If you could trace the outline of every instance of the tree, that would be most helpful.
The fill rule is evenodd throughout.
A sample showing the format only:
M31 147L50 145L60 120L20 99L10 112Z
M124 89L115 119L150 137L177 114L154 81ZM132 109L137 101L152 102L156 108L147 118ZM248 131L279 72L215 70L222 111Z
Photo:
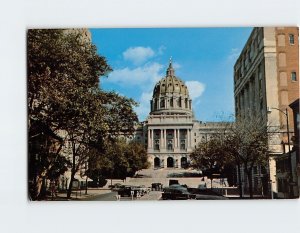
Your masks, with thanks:
M192 166L203 171L208 175L211 180L211 189L212 187L212 181L214 177L213 174L220 174L226 163L226 159L224 151L223 135L219 133L214 133L216 134L212 135L210 139L205 141L200 142L197 147L190 155L192 163Z
M29 179L37 191L35 194L31 193L31 198L36 199L40 194L40 188L42 180L44 180L50 170L56 163L66 142L65 132L76 125L80 125L86 116L85 111L90 109L88 104L92 93L97 91L99 83L99 76L107 74L111 69L107 64L105 58L100 56L96 52L96 47L88 41L83 39L81 34L75 30L74 33L68 33L64 30L28 30L28 54L27 61L28 67L27 71L28 79L28 133L29 149L28 153L29 159ZM50 153L57 155L54 159L48 160ZM42 161L49 161L47 164Z
M95 156L91 156L89 160L89 173L94 174L94 178L98 180L100 177L124 179L128 176L134 176L135 172L141 169L149 167L147 154L145 149L143 145L134 141L127 143L125 139L119 138L112 139L108 138L103 147L101 147L102 151L98 150L98 155L96 151Z
M246 174L248 179L250 198L254 198L253 197L252 172L255 165L265 165L268 159L268 145L269 133L268 126L264 118L260 117L250 116L245 119L239 118L237 120L229 129L225 139L225 150L228 157L237 165L238 169L240 184L240 196L242 187L240 170L242 166Z
M133 141L128 144L125 152L125 156L128 162L129 166L129 167L128 171L129 175L134 175L138 170L145 169L149 167L147 152L143 144L136 142Z

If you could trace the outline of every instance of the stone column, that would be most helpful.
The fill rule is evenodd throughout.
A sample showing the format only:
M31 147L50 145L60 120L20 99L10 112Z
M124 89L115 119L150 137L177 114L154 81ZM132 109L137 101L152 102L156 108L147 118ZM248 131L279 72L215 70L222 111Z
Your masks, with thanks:
M163 165L164 163L164 168L167 168L167 156L163 156L164 161Z
M180 170L181 166L181 157L176 158L179 160L177 160L178 162L178 167Z
M188 129L188 146L190 149L191 145L191 129Z
M174 148L177 148L177 142L176 133L176 129L174 129Z
M160 149L164 148L163 147L163 131L161 128L160 133Z
M152 128L151 133L151 148L154 148L153 144L154 140L154 136L153 135L154 130Z
M189 147L190 142L190 138L189 129L187 129L187 140L186 147L189 148L190 146Z
M177 129L177 143L179 149L180 147L180 129Z
M164 148L167 148L167 138L166 140L167 136L166 133L166 129L162 130L164 131L164 141L163 139Z
M152 148L151 147L151 144L150 139L151 141L150 129L148 129L148 149Z

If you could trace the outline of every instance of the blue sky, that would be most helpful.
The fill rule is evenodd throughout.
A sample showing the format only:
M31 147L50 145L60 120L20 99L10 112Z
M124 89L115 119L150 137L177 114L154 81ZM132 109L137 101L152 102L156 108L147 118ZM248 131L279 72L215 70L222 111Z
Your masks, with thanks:
M245 28L153 28L141 29L137 28L125 29L91 29L93 43L97 46L99 54L106 57L109 64L114 70L105 78L101 78L100 85L102 89L111 91L113 90L122 95L132 98L141 104L135 109L141 121L145 120L149 113L150 109L150 101L155 83L164 77L171 56L175 70L175 74L185 82L189 89L190 96L193 101L192 106L197 120L206 121L216 121L234 114L233 83L233 66L253 28Z

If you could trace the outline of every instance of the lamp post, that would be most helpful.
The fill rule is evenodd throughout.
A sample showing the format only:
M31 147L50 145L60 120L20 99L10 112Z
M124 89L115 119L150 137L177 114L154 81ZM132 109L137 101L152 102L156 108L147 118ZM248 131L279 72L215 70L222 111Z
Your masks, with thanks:
M268 107L267 112L270 113L272 109L278 110L280 112L285 115L286 119L287 134L288 142L288 157L289 163L290 177L289 181L290 191L290 197L292 198L293 196L292 187L290 183L293 181L292 164L291 156L290 143L290 137L289 124L288 109L286 108L284 112L283 110L276 108L271 107L273 108Z

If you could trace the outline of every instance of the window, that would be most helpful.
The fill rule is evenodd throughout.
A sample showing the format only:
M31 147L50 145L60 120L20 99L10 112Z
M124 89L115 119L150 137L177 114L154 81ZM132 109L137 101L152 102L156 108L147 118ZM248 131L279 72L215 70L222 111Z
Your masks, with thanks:
M178 107L181 107L181 98L178 98L178 105L177 103Z
M180 143L180 149L184 150L185 148L186 150L185 141L186 140L181 140Z
M294 36L295 35L291 34L290 33L289 38L290 45L294 45Z
M155 140L155 150L159 150L159 143L160 141L159 140Z
M172 150L173 148L173 144L172 140L168 140L168 150Z
M293 81L297 81L296 72L291 72L291 80Z
M170 101L170 107L173 107L173 98L171 98Z
M163 98L160 102L160 108L164 108L165 107L165 103Z

